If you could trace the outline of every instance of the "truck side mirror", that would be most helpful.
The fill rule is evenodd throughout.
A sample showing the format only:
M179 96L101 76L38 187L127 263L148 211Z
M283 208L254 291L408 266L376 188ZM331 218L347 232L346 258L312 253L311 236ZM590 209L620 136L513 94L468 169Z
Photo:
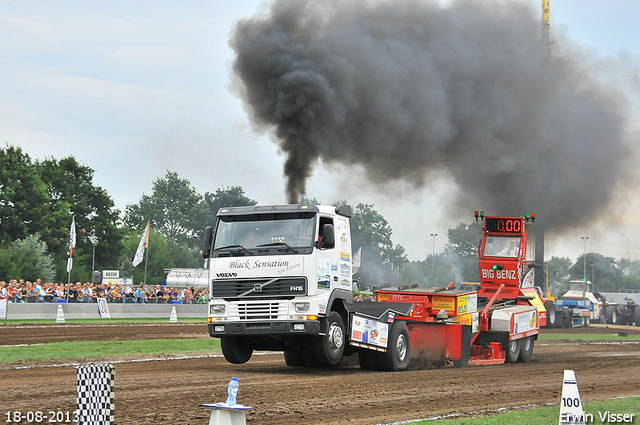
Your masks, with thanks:
M202 254L203 258L209 258L211 251L212 242L213 228L212 226L207 226L204 231L203 239L202 244Z
M327 223L322 226L322 248L332 248L335 246L335 242L334 229L333 224Z

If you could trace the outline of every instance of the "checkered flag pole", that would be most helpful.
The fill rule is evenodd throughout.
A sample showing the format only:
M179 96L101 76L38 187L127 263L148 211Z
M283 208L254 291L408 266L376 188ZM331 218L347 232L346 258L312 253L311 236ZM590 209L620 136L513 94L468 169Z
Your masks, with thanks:
M115 378L115 367L110 364L91 364L77 367L77 397L78 419L77 425L110 425L115 424L115 394L114 390Z

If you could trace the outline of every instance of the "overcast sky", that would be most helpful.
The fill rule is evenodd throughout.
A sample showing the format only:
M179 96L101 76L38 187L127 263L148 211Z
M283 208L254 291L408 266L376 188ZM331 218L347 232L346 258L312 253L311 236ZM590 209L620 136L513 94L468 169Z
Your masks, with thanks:
M243 187L247 195L262 204L285 203L283 157L267 135L255 133L238 97L230 90L232 51L228 45L230 33L239 18L251 16L265 7L261 1L245 0L101 2L93 1L38 2L1 0L0 7L0 134L3 143L19 146L33 158L73 156L95 170L95 183L107 190L120 210L151 191L152 182L170 170L189 180L200 193L235 184ZM446 242L446 230L464 220L471 223L473 210L452 218L442 215L452 183L444 177L419 191L396 181L383 187L370 185L359 168L318 165L307 186L307 195L328 204L340 200L373 204L392 226L394 242L404 246L411 261L424 259L433 249L432 233L438 233L434 246L439 253ZM551 0L551 31L565 34L605 66L610 58L624 70L629 92L637 97L639 83L633 79L640 69L640 3L636 0L597 1L593 0ZM629 220L575 230L569 235L547 235L547 255L567 256L574 260L584 251L582 236L590 236L586 249L618 258L640 259L637 226L638 201L633 193L628 193ZM524 0L539 14L541 0ZM488 206L477 206L499 216ZM615 232L606 232L604 227L612 227Z

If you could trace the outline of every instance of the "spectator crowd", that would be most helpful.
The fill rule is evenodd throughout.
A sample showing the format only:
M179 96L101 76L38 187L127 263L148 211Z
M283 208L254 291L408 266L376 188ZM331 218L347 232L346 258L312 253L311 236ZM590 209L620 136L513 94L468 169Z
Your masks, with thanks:
M148 303L169 304L173 303L192 304L206 304L208 295L208 289L194 286L182 288L176 288L158 284L154 286L141 284L135 288L133 284L123 285L119 283L108 283L94 284L89 282L85 283L78 282L69 284L52 283L48 282L42 283L40 278L34 282L14 279L10 279L8 283L0 280L0 299L7 299L11 303L23 303L27 302L40 303L60 302L81 303L96 303L98 298L105 298L108 302L119 303Z

